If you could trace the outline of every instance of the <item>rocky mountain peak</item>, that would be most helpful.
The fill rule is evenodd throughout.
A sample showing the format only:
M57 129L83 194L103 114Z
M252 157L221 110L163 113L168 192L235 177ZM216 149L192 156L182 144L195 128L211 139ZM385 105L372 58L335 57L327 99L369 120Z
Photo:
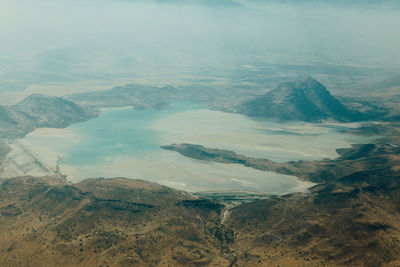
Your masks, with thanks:
M341 100L335 97L328 91L326 87L316 80L308 76L307 78L291 82L282 83L276 88L263 95L242 104L237 107L238 112L246 115L270 118L276 118L284 120L317 121L330 119L343 122L352 121L359 121L366 118L363 114L355 110L351 110L343 104Z

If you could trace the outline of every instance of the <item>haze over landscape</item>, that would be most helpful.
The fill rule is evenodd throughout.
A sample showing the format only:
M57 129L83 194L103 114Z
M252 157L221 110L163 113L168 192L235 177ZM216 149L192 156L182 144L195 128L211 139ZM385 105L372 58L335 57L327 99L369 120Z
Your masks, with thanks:
M370 4L362 8L344 3L335 5L330 3L314 5L309 2L301 5L279 4L273 1L248 1L238 5L231 5L232 1L149 1L102 1L2 1L0 5L2 43L0 53L2 90L46 90L52 94L62 95L74 90L78 91L110 87L138 81L154 84L192 85L200 83L205 86L255 83L257 88L281 81L285 78L305 74L323 78L322 83L335 86L330 90L340 90L340 83L357 81L364 85L377 75L381 80L397 74L400 58L398 50L400 39L397 33L398 9L383 8L377 1L377 7ZM351 75L331 75L333 73L346 72Z
M400 265L400 59L400 4L394 0L342 1L292 0L116 0L51 1L3 0L0 6L0 266L396 266Z

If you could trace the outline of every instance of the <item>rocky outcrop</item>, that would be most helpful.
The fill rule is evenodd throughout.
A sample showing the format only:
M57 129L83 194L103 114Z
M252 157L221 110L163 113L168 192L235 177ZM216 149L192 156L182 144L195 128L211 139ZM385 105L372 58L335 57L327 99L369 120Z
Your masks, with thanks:
M11 138L20 137L28 133L36 128L43 127L63 128L73 123L85 121L98 115L95 111L82 107L68 100L58 97L36 94L28 97L22 101L12 106L0 106L0 137L7 138Z
M270 91L263 95L248 101L236 107L236 112L251 116L270 118L275 118L283 120L294 120L311 122L325 120L329 119L343 122L360 121L370 119L372 115L368 115L349 108L343 104L341 100L330 94L326 87L314 79L307 78L302 80L280 84L277 88Z

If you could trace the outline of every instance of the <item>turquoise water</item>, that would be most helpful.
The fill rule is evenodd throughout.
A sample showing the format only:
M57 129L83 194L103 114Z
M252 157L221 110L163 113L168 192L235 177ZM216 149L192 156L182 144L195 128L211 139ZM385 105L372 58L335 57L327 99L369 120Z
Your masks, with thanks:
M60 163L64 164L79 165L85 165L97 163L106 160L115 156L142 156L147 152L159 150L161 145L158 141L157 133L150 127L152 122L166 116L188 110L197 110L205 107L200 105L186 102L173 103L170 107L163 109L142 109L140 110L131 108L113 109L104 112L98 117L82 123L75 124L69 127L70 130L80 137L79 142L65 151L66 156L61 159Z
M315 124L299 122L280 122L254 119L237 114L208 110L202 105L186 102L180 102L163 109L136 109L130 108L112 109L104 112L98 117L85 122L72 125L68 129L78 137L76 143L63 152L61 163L71 165L87 165L110 161L116 157L143 157L150 153L161 151L160 146L175 143L192 143L214 148L229 149L248 156L267 158L279 162L294 160L311 160L336 157L336 148L348 147L352 143L369 141L369 139L342 133L349 125L344 124Z
M248 156L266 158L276 161L311 160L337 157L336 148L350 147L350 144L369 141L368 139L343 133L343 130L356 125L340 124L317 124L298 122L281 122L266 120L259 120L236 114L210 110L201 105L185 102L174 104L164 109L147 109L139 110L128 108L106 110L96 118L82 123L75 124L65 129L39 129L26 136L23 143L49 166L55 166L56 159L61 158L58 162L61 172L74 182L93 177L124 177L147 180L182 190L194 192L203 191L222 191L231 190L254 191L281 194L306 190L312 184L299 181L296 177L256 170L242 165L207 162L184 157L176 152L163 150L159 146L180 143L198 144L212 148L229 149Z

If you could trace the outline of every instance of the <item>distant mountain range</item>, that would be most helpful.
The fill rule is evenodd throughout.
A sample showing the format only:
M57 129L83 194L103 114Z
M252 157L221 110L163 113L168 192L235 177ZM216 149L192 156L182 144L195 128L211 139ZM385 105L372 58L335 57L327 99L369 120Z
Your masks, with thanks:
M346 0L237 0L235 1L244 5L249 4L247 5L256 4L267 4L271 3L278 4L287 4L302 5L306 4L321 5L331 6L352 7L368 7L383 6L400 8L400 1L394 0L354 0L350 1Z
M212 101L215 92L179 89L169 85L163 87L135 84L116 87L108 90L69 95L62 98L35 94L12 106L0 106L0 137L7 138L20 137L39 127L49 127L62 128L76 122L81 122L94 117L99 113L98 108L111 107L122 107L131 106L135 108L163 108L174 102L181 101ZM308 78L299 81L284 83L265 94L228 109L222 108L216 109L244 114L250 116L287 120L310 121L333 120L343 122L359 121L383 118L387 111L368 103L362 103L346 102L331 95L325 86L314 79Z
M128 0L132 2L155 3L160 4L192 5L204 6L217 7L250 7L257 5L270 4L278 4L303 5L307 4L318 5L330 6L351 7L368 7L385 6L393 8L400 8L400 3L396 0L356 0L352 1L340 0L335 0L331 1L327 0L148 0L150 1L142 0Z
M200 5L204 6L223 7L240 7L241 5L235 1L231 0L127 0L131 2L148 3L166 4L183 5Z
M277 118L282 120L315 121L327 120L329 119L342 122L360 121L379 117L381 113L377 111L373 112L361 112L357 110L350 109L339 99L330 94L326 87L313 78L308 78L297 81L285 83L281 84L276 88L263 95L248 101L236 107L236 112L251 116L270 118Z
M128 84L124 86L120 86L107 90L68 95L65 98L78 104L86 106L97 107L117 107L132 106L136 108L162 107L173 101L181 100L182 97L178 89L172 86L166 85L168 86L160 87L137 84Z
M153 0L154 2L161 3L167 3L186 4L197 4L213 6L223 6L236 7L241 6L234 1L230 0Z

